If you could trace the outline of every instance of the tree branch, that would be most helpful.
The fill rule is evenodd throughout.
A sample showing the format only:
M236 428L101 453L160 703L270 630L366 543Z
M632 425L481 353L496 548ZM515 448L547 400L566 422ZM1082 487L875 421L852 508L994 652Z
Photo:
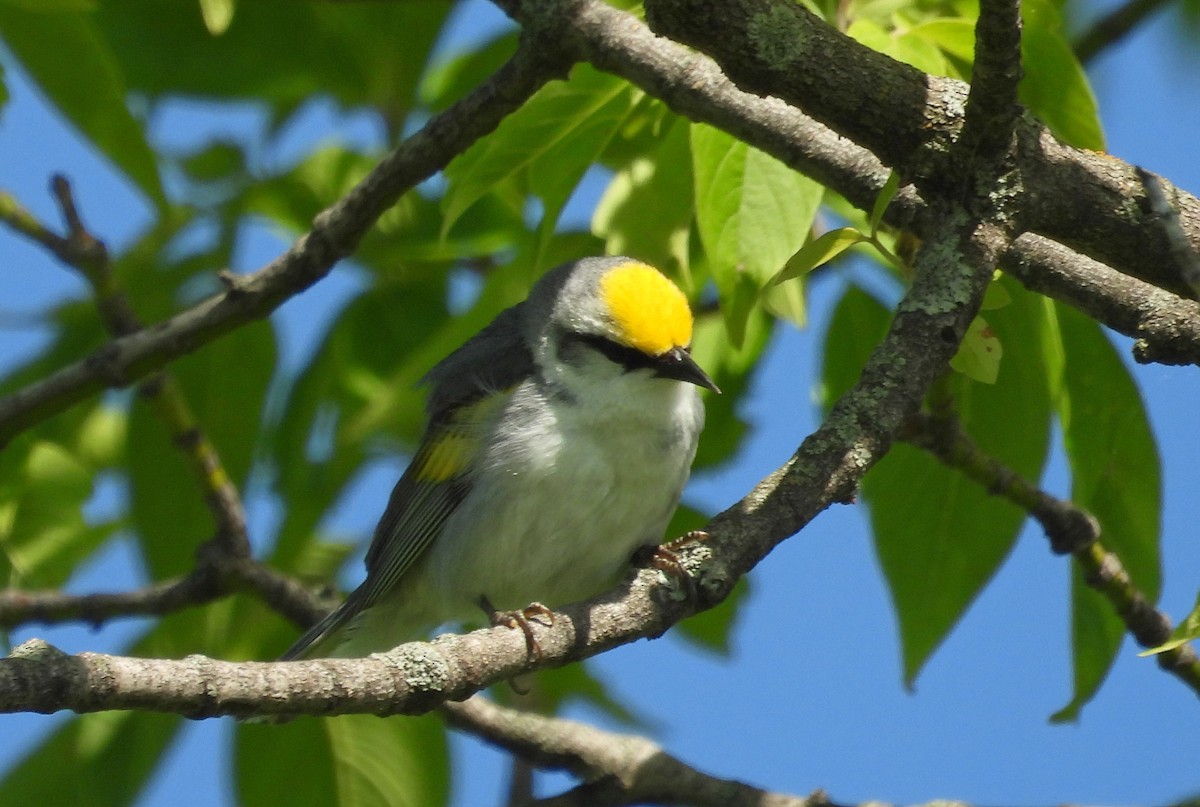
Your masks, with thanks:
M562 665L639 638L658 636L683 617L726 598L738 579L781 541L796 532L832 502L849 500L861 476L886 452L894 432L918 406L931 382L942 372L977 309L1004 241L1003 233L972 221L948 216L944 238L927 241L918 255L916 280L900 306L887 337L872 356L859 382L835 405L827 421L805 441L790 462L762 483L744 500L712 521L713 539L686 547L682 557L690 567L706 557L696 600L661 600L660 572L643 570L624 588L564 610L552 624L538 629L541 659L529 659L523 635L504 628L404 645L390 653L361 660L326 660L269 664L232 664L193 656L182 661L143 660L88 654L68 657L42 644L28 644L12 658L0 660L0 711L72 709L76 711L139 708L173 712L199 717L226 714L336 714L354 711L385 713L425 711L444 699L459 699L493 683L543 665Z
M198 716L222 714L334 714L355 711L385 713L422 711L443 700L458 698L539 665L558 665L593 655L617 644L659 635L682 617L723 599L738 579L772 549L832 503L849 500L863 474L887 451L898 427L916 410L930 384L942 371L974 315L998 256L1008 251L1011 234L996 222L974 219L961 205L924 203L916 194L905 197L910 210L923 209L924 244L918 255L916 277L883 342L875 351L858 383L834 407L825 423L803 443L790 461L709 525L714 540L687 551L684 559L693 566L705 559L700 587L702 602L662 600L656 572L642 571L629 585L585 604L565 608L554 624L537 629L543 658L537 664L528 657L523 637L503 628L406 645L390 653L358 661L326 660L280 664L232 664L194 657L180 661L139 660L89 654L67 657L39 644L28 644L16 658L0 660L0 710L149 708ZM1015 199L1018 193L990 174L967 184L989 199ZM598 3L580 2L571 5L596 17L613 12ZM632 18L622 14L609 34L635 30Z
M978 20L975 27L975 58L961 137L967 153L978 151L998 156L1008 156L1010 144L1020 113L1017 97L1018 86L1022 76L1020 0L981 0Z
M235 590L250 590L283 615L306 626L319 617L324 609L300 584L250 559L250 547L242 501L215 448L200 427L181 388L168 372L157 372L141 384L140 391L166 429L174 445L184 453L217 526L215 539L199 549L197 568L182 578L123 593L100 593L75 596L49 591L36 592L9 590L0 592L0 624L10 627L29 621L52 622L83 620L96 625L114 616L164 614L188 606L209 602ZM139 331L142 326L125 293L116 285L106 245L85 227L66 177L54 176L51 187L66 224L66 236L58 236L7 195L0 202L0 221L45 247L68 266L77 270L91 285L99 314L109 332L118 337Z
M336 262L353 250L362 236L401 195L448 164L451 159L494 128L549 80L565 71L566 65L553 38L527 40L513 57L489 81L439 115L390 153L351 192L314 218L312 229L292 244L288 251L257 272L236 279L230 289L159 324L115 340L89 357L0 400L0 448L16 434L108 386L123 386L249 321L265 317L285 301L325 276Z
M734 86L711 59L656 36L637 20L601 2L578 1L570 5L572 44L591 64L624 78L667 103L678 114L719 127L833 189L864 210L870 210L891 171L875 155L776 98L753 95ZM1030 288L1079 308L1114 329L1146 340L1134 353L1140 361L1194 362L1197 354L1187 345L1197 327L1191 311L1196 307L1143 281L1119 274L1107 266L1042 237L1026 233L1009 246L1002 264ZM910 184L899 191L885 213L888 224L922 235L938 223L923 195ZM496 0L510 14L522 21L531 14L523 0ZM1097 288L1113 289L1103 305L1091 304ZM1119 288L1139 290L1123 302ZM539 13L564 13L562 5L550 10L539 8ZM1136 208L1137 200L1132 196L1129 203Z
M218 452L199 425L183 392L170 374L162 372L149 376L138 389L169 434L172 443L185 456L216 523L218 544L232 557L249 556L249 546L244 509L238 492L225 469ZM54 234L10 198L7 214L0 217L17 231L44 245L67 266L79 272L90 285L98 312L105 327L116 338L142 330L142 325L125 293L117 286L105 242L86 229L77 207L69 181L62 175L52 177L51 190L66 223L66 235L61 237ZM35 222L36 228L30 229L20 226L20 222Z
M209 602L225 593L225 589L207 569L196 569L184 577L154 584L134 590L116 593L103 592L81 595L70 595L57 590L30 591L11 588L0 590L0 627L8 629L32 622L47 624L76 621L98 626L116 617L159 615L173 612L188 606Z
M706 560L695 597L655 602L657 572L642 571L626 587L565 610L552 624L538 629L539 659L529 658L523 636L504 628L410 644L365 660L321 660L289 663L233 665L197 657L179 661L141 660L86 654L69 658L43 645L28 645L17 658L0 661L0 710L151 708L196 716L266 714L335 714L354 711L383 713L424 711L444 699L460 699L495 682L543 665L561 665L639 638L658 636L684 616L725 599L735 583L773 548L834 502L851 500L860 478L887 452L897 430L919 406L932 382L941 375L976 313L995 266L1012 237L1001 223L1011 221L1005 200L1014 198L995 162L986 153L965 185L978 194L962 203L943 204L937 216L940 226L928 234L917 255L914 282L901 302L885 338L871 356L858 382L836 402L824 424L805 440L790 461L708 525L712 540L686 548L684 563ZM988 209L987 219L967 211Z
M185 576L124 592L102 592L78 595L66 594L57 590L33 591L9 588L0 591L0 628L8 629L29 623L51 624L78 621L98 625L114 618L166 614L191 606L201 605L238 591L248 591L300 627L307 627L327 613L330 604L319 599L298 582L248 557L230 557L222 547L210 542L200 548L196 567Z
M1117 273L1108 267L1041 236L1025 233L1015 241L1002 261L1003 268L1029 289L1073 306L1092 318L1138 341L1133 348L1134 359L1142 363L1157 362L1167 364L1200 364L1200 304L1131 277Z
M586 780L585 784L557 797L528 802L539 805L586 805L685 804L704 807L831 807L827 799L820 793L807 797L767 792L737 781L714 777L689 766L644 737L606 732L583 723L505 708L478 696L462 702L444 704L440 710L452 726L480 737L543 768L566 770Z
M541 666L555 666L585 658L622 643L657 636L685 616L725 599L738 579L781 541L798 531L833 501L849 501L860 478L888 449L894 432L918 406L930 384L944 369L978 307L1005 238L1001 230L958 216L947 216L944 237L927 241L918 255L916 280L901 304L886 339L873 354L860 380L834 407L825 423L803 443L790 462L763 482L740 503L711 521L713 539L684 549L683 559L690 569L705 558L696 599L662 600L661 572L643 570L628 585L586 603L565 608L551 625L537 628L541 659L530 659L521 633L502 628L410 644L368 659L234 664L194 656L182 661L144 660L89 654L68 657L42 644L28 644L11 659L0 660L0 711L152 709L194 716L270 714L411 713L425 711L445 699L460 699L498 681Z
M646 16L654 30L709 54L736 85L755 94L774 96L802 110L876 155L928 195L938 193L925 184L936 184L944 155L961 132L967 85L952 79L927 75L879 53L834 30L798 4L763 0L729 0L715 5L704 0L648 0ZM1042 125L1026 113L1017 127L1018 149L1013 167L1024 177L1023 187L1010 189L1018 195L1022 229L1039 233L1123 272L1184 295L1192 294L1174 271L1170 245L1161 229L1147 226L1152 217L1134 167L1105 155L1059 144ZM1167 186L1166 195L1177 199L1181 223L1190 243L1200 243L1200 199ZM499 0L507 8L536 8L538 13L550 13L541 5ZM588 5L595 0L580 0L575 5ZM925 237L919 225L914 234Z

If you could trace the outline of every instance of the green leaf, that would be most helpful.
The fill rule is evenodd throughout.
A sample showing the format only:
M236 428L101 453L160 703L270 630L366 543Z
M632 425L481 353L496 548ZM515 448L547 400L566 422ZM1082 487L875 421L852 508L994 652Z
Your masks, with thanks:
M1105 141L1096 101L1084 71L1062 31L1060 13L1051 0L1031 0L1021 5L1024 27L1022 39L1023 62L1025 73L1020 86L1019 100L1047 125L1055 137L1071 145L1094 150L1104 150Z
M761 293L760 298L763 308L772 315L789 322L797 328L802 329L807 325L807 304L802 283L787 283L783 284L768 284Z
M987 311L999 309L1008 305L1012 302L1012 298L1003 283L993 282L988 285L981 306L981 311Z
M950 361L951 368L975 381L988 384L995 384L1003 355L1002 343L983 317L977 315L970 325L956 354Z
M393 137L403 129L414 102L416 84L452 5L434 2L306 4L283 0L256 0L237 4L236 14L222 36L212 36L201 15L181 6L177 13L162 14L162 0L124 0L99 4L94 18L112 45L130 88L156 102L166 96L187 96L218 100L249 100L268 111L276 128L315 96L333 98L342 108L369 108Z
M81 425L75 445L78 458L92 469L110 468L119 464L123 456L127 432L127 413L109 407L101 403L91 411Z
M88 525L83 516L83 507L92 492L92 470L62 446L48 441L33 440L27 443L8 447L5 452L6 462L21 457L20 467L0 478L0 547L13 583L28 587L55 588L65 583L80 562L98 548L113 532L115 524Z
M562 713L565 705L572 703L585 703L599 710L613 719L629 726L646 726L644 720L614 696L601 677L593 673L591 665L581 662L560 667L543 669L536 672L530 686L537 704L537 711L546 714ZM493 692L496 699L511 705L512 699L507 693L497 689Z
M220 36L227 30L233 19L236 7L235 0L199 0L200 9L205 26L213 36Z
M974 62L975 28L974 21L966 18L941 18L921 23L911 28L910 33L914 36L925 39L937 45L943 52L957 60L968 65Z
M867 238L855 228L845 227L828 231L806 244L788 260L784 268L772 279L772 283L779 284L791 279L802 276L833 259L854 245L865 242Z
M449 789L449 762L444 728L435 716L378 718L372 715L347 715L330 718L301 718L282 726L238 724L235 742L234 775L239 804L269 804L278 802L281 783L286 783L288 807L423 807L445 803Z
M871 353L883 339L891 318L891 312L863 289L851 285L835 306L823 341L824 349L820 398L824 411L828 412L835 402L855 384Z
M91 15L84 13L34 13L8 5L0 5L0 35L43 92L71 123L146 194L157 206L165 205L165 198L154 154L146 140L142 124L133 117L126 106L126 89L122 73L108 43L98 30Z
M542 256L556 228L564 206L588 170L595 165L636 107L641 92L621 84L621 89L607 103L597 109L570 134L548 148L531 161L527 174L528 189L543 201L535 257L535 267L549 266Z
M1158 599L1161 582L1159 546L1161 495L1161 472L1158 452L1139 391L1118 353L1097 324L1069 307L1056 305L1052 308L1063 359L1056 403L1072 474L1072 502L1092 513L1101 523L1101 542L1118 556L1135 584L1152 603ZM1073 720L1099 689L1123 641L1125 627L1106 599L1085 585L1077 572L1072 577L1074 673L1074 691L1070 702L1052 717L1057 721Z
M912 446L898 445L864 478L863 495L869 507L876 548L898 617L905 683L911 686L922 667L1000 566L1013 545L1026 513ZM1042 311L1035 296L1009 283L1014 303L994 314L992 325L1009 350L995 385L976 384L960 375L949 378L947 384L963 426L982 449L1028 479L1038 479L1048 448L1050 411L1039 341ZM872 347L882 338L890 313L863 292L851 288L837 307L826 338L824 373L827 405L854 382Z
M693 334L692 356L714 379L723 392L720 396L705 393L706 423L693 466L693 472L725 463L739 451L749 431L741 405L763 353L771 338L774 321L760 308L755 308L747 318L745 336L741 346L736 346L728 340L722 320L712 315L699 318Z
M691 124L691 134L697 227L715 280L730 340L739 345L744 335L746 322L759 292L806 242L824 192L820 185L800 175L782 163L715 128L701 124Z
M1196 604L1191 612L1173 629L1170 639L1162 644L1144 651L1138 655L1144 657L1172 650L1190 641L1200 638L1200 596L1198 594Z
M225 179L245 172L247 163L246 155L240 144L232 140L219 139L206 143L203 147L181 160L181 166L191 177L203 181L213 181Z
M182 573L193 566L195 549L213 534L214 521L204 502L204 493L177 445L144 399L135 401L130 417L128 453L131 515L151 577L155 580ZM219 454L228 477L240 487L248 475L259 436L259 423L268 384L275 371L274 333L269 324L262 322L243 327L172 364L171 370L202 429Z
M898 191L900 186L900 176L897 171L892 170L876 198L869 219L869 228L872 235L876 234L888 207Z
M126 807L135 803L163 755L168 751L183 721L177 716L151 713L110 711L83 715L64 724L14 766L0 782L0 792L6 805L71 805L75 807Z
M537 180L546 201L547 212L552 206L561 207L560 197L565 201L564 187L571 187L597 154L597 140L601 147L628 109L628 84L586 65L578 65L567 82L551 82L541 89L523 106L504 120L495 131L452 161L445 171L448 186L442 201L443 217L442 234L448 233L461 215L500 182L552 152L564 159L564 163L539 172ZM552 176L561 171L562 177Z
M426 359L423 349L447 323L443 289L431 283L427 286L388 284L369 290L350 302L330 324L312 357L287 392L278 429L271 436L271 451L277 471L276 490L288 506L272 562L286 569L292 569L305 546L317 536L318 524L364 461L375 426L386 428L393 444L414 447L424 424L423 396L415 385L435 360ZM359 390L364 376L384 390L383 401L365 401ZM353 425L372 403L375 416L368 427ZM388 345L388 351L379 351L378 345Z
M38 12L61 11L93 11L97 5L96 0L0 0L0 5L8 5L22 10Z
M594 210L591 227L593 233L604 240L606 254L632 256L649 263L672 275L685 277L689 266L689 241L693 211L691 158L689 140L689 125L684 119L672 119L653 151L633 160L616 172Z
M938 75L951 75L950 67L940 48L922 36L913 34L909 31L901 32L889 30L878 24L869 20L859 18L852 22L846 33L863 44L895 59L909 64L923 72Z
M503 65L516 51L518 40L516 32L508 31L484 43L477 48L464 54L457 54L426 71L422 78L417 94L422 104L435 112L441 111L485 81Z

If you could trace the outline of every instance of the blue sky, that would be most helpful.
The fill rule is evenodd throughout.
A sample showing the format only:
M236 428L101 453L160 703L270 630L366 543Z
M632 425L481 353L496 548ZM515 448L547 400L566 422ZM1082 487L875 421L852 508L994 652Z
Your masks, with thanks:
M1200 792L1195 752L1200 720L1195 695L1126 645L1109 681L1076 725L1050 726L1046 718L1070 698L1066 562L1050 553L1040 532L1027 528L1007 564L928 665L911 694L902 687L894 620L871 547L863 508L839 506L781 547L752 574L753 595L739 616L732 657L719 659L673 636L620 648L592 662L609 686L647 719L651 734L671 752L703 770L778 790L805 793L821 786L840 802L875 799L904 803L947 797L982 804L1158 804ZM1165 175L1187 190L1200 190L1200 163L1195 158L1195 132L1200 130L1200 97L1195 78L1200 58L1183 44L1173 15L1162 15L1098 60L1091 70L1111 153ZM88 225L119 249L147 214L133 191L48 110L9 60L5 63L12 100L0 118L0 184L46 220L56 220L46 189L52 171L70 175ZM812 291L813 324L803 332L789 331L774 343L745 412L756 428L742 456L730 468L695 479L687 499L713 512L726 507L782 462L817 422L813 393L826 310L845 277L818 283ZM1196 368L1135 367L1164 457L1164 608L1177 617L1189 611L1200 583L1200 543L1193 538L1200 515L1192 467L1200 449L1195 413L1200 389ZM82 290L82 284L28 245L0 232L0 370L47 338L25 315ZM228 720L191 724L141 801L145 807L232 804L225 747ZM218 114L199 103L170 107L155 124L159 142L185 144L215 126L243 134L259 124L252 108ZM503 756L468 738L454 741L462 771L455 805L495 804L506 766ZM274 319L295 356L330 300L353 289L353 276L342 271L317 289L287 304ZM318 104L289 133L286 153L333 137L369 141L377 135L363 119L339 117ZM385 462L365 477L353 501L337 515L337 527L367 536L398 468ZM134 620L96 634L81 628L23 630L15 639L39 634L71 651L117 649L140 629ZM0 716L7 742L0 748L0 768L10 763L62 717ZM81 592L129 580L132 564L118 545L71 586ZM276 255L285 243L268 231L254 231L238 258L238 268L253 269ZM1053 460L1043 486L1062 495L1070 488L1060 458ZM251 517L263 531L274 516L271 506L258 501ZM587 216L587 191L572 206L575 215ZM611 724L583 709L572 715Z

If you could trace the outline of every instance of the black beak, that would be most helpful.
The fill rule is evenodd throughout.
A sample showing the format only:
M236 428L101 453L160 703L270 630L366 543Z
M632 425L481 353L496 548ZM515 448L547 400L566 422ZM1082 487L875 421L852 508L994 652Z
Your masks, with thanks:
M721 391L714 382L694 360L686 349L676 347L654 359L655 375L659 377L682 381L706 388L720 395Z

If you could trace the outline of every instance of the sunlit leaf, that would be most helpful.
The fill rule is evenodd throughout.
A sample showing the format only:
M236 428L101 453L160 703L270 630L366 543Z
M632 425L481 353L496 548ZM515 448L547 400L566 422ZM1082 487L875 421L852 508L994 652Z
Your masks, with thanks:
M478 142L448 166L444 174L449 184L442 202L444 215L443 234L448 233L460 216L501 180L526 167L552 150L569 157L569 164L555 168L568 175L579 175L594 157L596 132L587 130L601 118L599 135L611 128L627 106L622 104L605 115L604 110L628 92L628 85L612 76L581 64L573 70L569 81L549 83L516 112L508 116L492 134ZM549 177L542 177L547 193L557 200L562 193L562 184ZM582 132L585 136L577 151L571 141Z
M685 276L689 265L688 244L693 213L691 158L687 122L680 119L669 123L655 152L635 160L615 173L593 212L592 231L605 240L606 253L616 255L629 255L649 263L672 275Z
M108 468L118 464L123 455L127 433L127 418L126 413L100 404L91 411L81 425L76 443L77 456L92 469Z
M178 716L143 712L110 711L83 715L65 723L14 766L0 782L0 792L6 805L46 805L69 804L73 807L127 807L134 804L146 785L151 773L170 747L183 721Z
M1196 604L1191 612L1182 620L1174 628L1168 641L1140 653L1141 656L1149 656L1172 650L1190 641L1200 638L1200 595L1198 595Z
M853 228L846 227L828 231L807 244L788 260L784 268L772 279L772 283L778 284L805 274L835 258L849 248L866 240L862 233Z
M900 61L910 64L923 72L938 75L951 75L951 71L946 59L940 48L920 35L914 35L911 31L899 32L887 29L875 22L866 19L858 18L848 27L847 34L867 46Z
M227 30L233 19L236 7L235 0L199 0L200 10L206 27L212 36L220 36Z
M722 312L732 343L740 344L749 314L757 300L758 292L783 269L786 262L801 248L807 238L824 192L822 187L782 163L715 128L692 123L691 132L697 226L721 300Z
M974 61L975 29L974 21L966 18L941 18L924 22L912 27L910 31L912 35L931 41L947 54L968 65Z
M870 233L876 233L883 219L885 212L898 191L900 186L900 174L893 169L877 196L868 221Z
M78 565L110 537L116 525L111 523L89 524L84 519L83 508L92 492L93 482L92 469L63 446L47 441L33 440L23 445L7 447L4 458L10 462L20 457L20 468L13 468L0 482L0 549L5 561L0 567L9 572L12 584L35 588L54 588L64 584Z
M995 384L1003 355L1003 344L984 318L977 315L969 326L956 354L950 361L951 368L975 381L988 384Z

